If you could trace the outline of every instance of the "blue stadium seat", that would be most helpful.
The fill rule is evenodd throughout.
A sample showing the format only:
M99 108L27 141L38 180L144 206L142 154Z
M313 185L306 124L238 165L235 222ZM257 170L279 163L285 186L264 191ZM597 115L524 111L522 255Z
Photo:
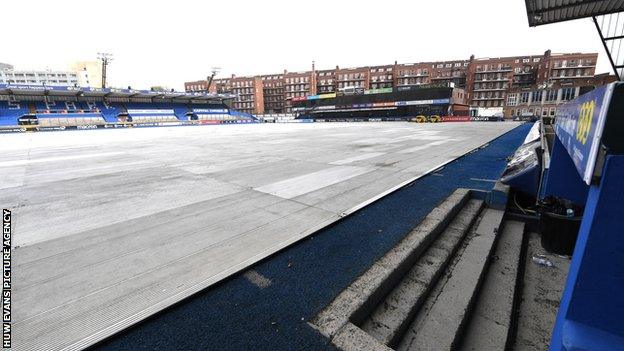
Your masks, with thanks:
M96 106L98 107L104 118L106 122L111 123L116 123L118 122L118 118L117 118L120 112L120 108L119 107L114 105L115 104L106 104L106 105L102 102L96 102Z
M257 118L250 114L230 109L225 104L219 103L202 104L198 103L191 104L181 103L165 103L161 102L145 103L134 102L130 103L112 102L105 103L101 101L95 102L76 101L34 102L14 102L0 101L0 127L17 126L19 117L33 112L37 118L40 127L68 127L102 125L119 122L118 115L127 113L134 124L174 124L192 119L205 123L243 123L256 122Z
M178 119L184 121L188 120L187 111L188 113L191 109L187 106L183 104L174 104L173 109L175 114Z
M18 118L23 115L28 113L28 107L26 103L18 103L14 102L0 101L0 126L4 127L9 126L14 126L18 125Z

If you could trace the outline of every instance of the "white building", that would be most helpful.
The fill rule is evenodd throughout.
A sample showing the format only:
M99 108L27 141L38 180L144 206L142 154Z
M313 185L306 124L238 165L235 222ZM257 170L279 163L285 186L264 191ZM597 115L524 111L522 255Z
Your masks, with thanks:
M0 63L0 84L22 84L56 86L75 86L88 87L101 85L101 74L99 70L95 68L98 62L78 62L71 66L70 70L65 71L57 70L15 70L12 65Z

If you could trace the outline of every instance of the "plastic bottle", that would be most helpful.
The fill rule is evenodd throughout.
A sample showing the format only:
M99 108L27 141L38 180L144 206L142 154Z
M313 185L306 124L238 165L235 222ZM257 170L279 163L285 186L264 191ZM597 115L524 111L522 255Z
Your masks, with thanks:
M542 255L536 255L532 256L532 261L537 264L543 266L549 267L553 267L554 265L552 262Z

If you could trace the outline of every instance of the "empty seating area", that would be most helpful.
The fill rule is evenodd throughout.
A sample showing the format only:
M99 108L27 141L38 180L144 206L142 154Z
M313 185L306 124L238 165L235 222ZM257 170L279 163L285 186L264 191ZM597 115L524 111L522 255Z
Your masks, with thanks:
M34 109L34 115L36 118L38 127L47 128L57 128L87 126L103 126L107 123L95 102L85 101L86 102L70 101L46 101L40 102L27 103L32 107L27 110L31 111Z
M70 99L58 99L47 101L22 101L16 102L0 101L0 129L13 129L24 127L26 119L32 129L59 129L85 127L117 127L146 125L147 126L189 124L201 124L242 123L257 122L256 118L252 115L231 110L223 103L203 103L131 102L107 101L78 101Z
M28 109L26 105L22 103L16 102L4 101L0 101L0 128L7 128L14 127L18 125L18 118L23 115L28 113Z
M68 113L39 113L35 114L39 127L67 127L90 126L103 126L107 123L100 112L82 112L78 113L70 112Z
M126 103L124 105L127 116L126 122L136 124L155 124L176 122L180 122L175 113L171 105L163 104L132 103Z
M7 131L23 130L66 129L101 127L112 128L122 127L197 124L201 121L209 121L214 124L229 123L246 123L259 121L255 116L238 112L230 109L226 102L235 99L236 95L225 93L214 94L188 93L172 91L124 89L114 88L98 88L67 86L43 86L12 84L0 84L0 130Z
M191 120L206 121L228 121L236 119L234 116L228 114L228 110L220 108L194 108L191 115Z

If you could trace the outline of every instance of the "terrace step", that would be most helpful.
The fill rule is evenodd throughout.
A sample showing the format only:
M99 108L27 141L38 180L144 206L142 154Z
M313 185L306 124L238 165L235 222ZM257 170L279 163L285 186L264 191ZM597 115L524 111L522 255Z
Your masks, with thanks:
M525 224L521 222L508 220L504 222L503 229L499 236L492 260L465 332L460 350L499 350L510 349L511 336L514 330L513 316L517 300L517 290L520 274L521 255L523 250Z
M366 332L385 345L394 346L405 331L416 312L456 251L483 206L483 201L471 198L447 227L422 255L411 269L386 297L384 301L378 305L372 314L368 316L361 327Z
M475 230L468 235L452 262L448 266L444 275L437 283L426 299L409 328L399 343L397 350L403 351L410 350L451 350L457 347L474 302L479 292L480 284L484 278L504 212L499 210L485 209Z
M309 323L325 336L333 340L343 328L358 328L375 311L377 307L413 267L425 251L447 227L451 221L469 200L470 194L469 189L457 189L456 191L428 214L423 221L402 239L395 247L390 250L344 290ZM372 338L373 342L378 342L380 347L384 344ZM349 349L342 342L340 348Z

